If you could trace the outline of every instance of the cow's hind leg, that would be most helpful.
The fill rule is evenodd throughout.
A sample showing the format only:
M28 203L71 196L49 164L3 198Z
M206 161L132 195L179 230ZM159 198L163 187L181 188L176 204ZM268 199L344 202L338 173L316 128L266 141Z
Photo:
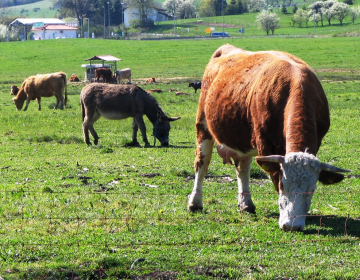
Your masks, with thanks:
M41 97L37 97L38 105L38 109L40 112L41 108Z
M238 205L240 209L240 211L244 211L255 214L255 210L256 208L252 201L249 186L250 171L251 167L252 157L248 156L245 156L240 159L235 161L237 179L238 187Z
M214 140L207 129L206 125L199 123L196 125L197 131L197 145L196 156L194 164L195 172L195 180L193 189L188 202L188 210L190 211L203 210L203 194L202 190L203 182L209 166L213 150Z
M58 108L60 102L60 98L56 95L55 94L56 99L56 103L53 109L54 109L54 110Z

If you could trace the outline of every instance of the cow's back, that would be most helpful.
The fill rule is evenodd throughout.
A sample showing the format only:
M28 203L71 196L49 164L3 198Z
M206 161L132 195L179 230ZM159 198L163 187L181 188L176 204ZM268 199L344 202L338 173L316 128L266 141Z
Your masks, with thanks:
M284 154L302 146L310 145L310 149L315 155L322 139L329 127L329 116L327 100L320 84L310 67L303 61L289 54L280 52L250 52L242 50L226 44L215 52L205 70L202 82L202 91L200 96L197 123L205 118L209 131L216 141L241 152L245 153L255 148L262 154Z

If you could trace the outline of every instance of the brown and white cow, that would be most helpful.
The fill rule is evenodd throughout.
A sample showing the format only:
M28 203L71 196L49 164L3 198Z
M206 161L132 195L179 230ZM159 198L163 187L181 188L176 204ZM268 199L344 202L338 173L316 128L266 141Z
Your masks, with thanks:
M31 100L37 99L38 103L38 109L41 110L41 97L48 97L55 96L57 101L56 102L54 109L57 109L60 102L60 108L63 109L67 102L67 85L66 74L62 72L58 72L54 73L46 74L40 75L40 74L29 77L25 79L20 88L13 86L11 88L13 93L17 92L17 96L12 99L16 106L17 110L21 110L26 99L26 103L24 111L26 111ZM63 95L65 93L65 101Z
M104 82L106 83L110 83L112 79L112 73L110 69L106 68L96 68L95 71L95 81L98 82L99 82L100 77L102 77Z
M249 179L252 157L257 156L256 161L270 176L279 194L280 228L293 231L303 230L313 194L318 180L327 185L341 181L344 177L340 172L349 171L322 163L315 157L323 138L327 132L330 124L328 103L322 87L314 72L305 62L290 54L278 51L249 52L230 45L222 45L212 56L206 68L202 81L202 87L196 120L197 142L196 158L194 165L196 173L194 187L189 199L188 210L193 211L203 209L202 194L203 179L207 172L215 141L219 154L227 164L234 161L238 184L238 205L241 211L255 213L255 206L252 201L249 186Z
M121 84L121 80L123 79L127 79L129 84L130 82L131 84L131 69L129 68L123 68L125 69L118 70L115 72L115 76L118 84Z

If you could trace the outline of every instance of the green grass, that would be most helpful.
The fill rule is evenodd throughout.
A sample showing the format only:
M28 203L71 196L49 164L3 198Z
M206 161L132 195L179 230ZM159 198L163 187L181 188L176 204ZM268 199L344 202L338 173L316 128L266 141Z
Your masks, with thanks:
M1 43L0 116L0 276L6 279L71 279L76 276L85 279L132 279L136 277L164 279L358 279L360 272L359 244L360 239L359 145L359 42L357 38L328 38L278 39L245 38L224 40L136 41L84 40L76 39ZM332 125L318 154L319 160L352 170L349 177L337 185L327 186L319 185L314 196L304 233L284 232L278 228L278 214L277 195L270 180L258 179L262 174L259 168L253 163L251 190L257 209L257 216L239 213L236 204L237 190L234 167L222 164L221 158L214 154L209 170L210 178L206 179L204 191L204 212L192 214L187 212L187 196L193 188L193 164L196 145L194 124L198 97L186 82L201 78L204 68L214 50L225 42L253 51L270 49L285 50L303 58L318 73L329 100ZM84 83L69 84L69 107L65 110L52 110L55 98L42 98L42 111L37 111L36 101L31 102L28 111L16 111L9 94L11 83L19 85L27 75L63 70L70 76L73 72L83 78L84 71L80 66L87 57L107 53L122 58L120 68L131 67L135 81L145 89L160 88L164 92L153 94L169 116L182 116L180 120L172 123L169 148L126 148L122 146L131 139L131 120L115 121L101 119L94 125L100 137L100 146L86 146L83 142L79 95ZM155 76L159 82L155 85L144 85L143 80ZM175 96L171 87L190 95ZM151 126L146 118L147 133L151 136ZM134 264L139 257L146 260Z
M49 18L56 17L56 15L60 13L55 9L53 8L54 2L55 1L49 0L44 0L33 3L24 5L13 6L5 9L8 11L7 17L8 16L15 16L25 18Z

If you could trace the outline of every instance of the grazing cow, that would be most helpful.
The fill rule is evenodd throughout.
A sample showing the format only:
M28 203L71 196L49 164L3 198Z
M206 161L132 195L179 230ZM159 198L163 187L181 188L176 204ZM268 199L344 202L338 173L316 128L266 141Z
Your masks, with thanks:
M12 85L11 87L10 85L11 90L10 95L17 95L17 94L19 90L19 89L16 85Z
M121 84L121 80L124 79L128 79L128 83L131 83L131 69L129 68L123 68L125 69L118 70L115 72L115 76L118 84Z
M201 86L202 82L192 82L190 83L189 83L188 87L193 87L195 91L196 94L197 90L197 89L201 89Z
M95 78L96 82L99 82L100 77L102 77L104 82L107 83L107 82L111 82L112 78L112 73L110 69L106 68L96 68L95 71Z
M80 81L78 77L76 76L78 75L72 74L70 78L69 77L69 82L79 82Z
M56 102L54 109L57 109L60 102L60 108L62 109L66 107L67 99L67 85L66 74L62 72L55 73L47 74L31 76L24 80L22 85L18 91L16 97L12 98L17 108L17 110L21 110L26 99L26 103L24 111L26 111L31 100L38 99L38 110L41 110L41 97L48 97L55 96L57 101ZM65 90L65 101L63 95Z
M180 117L173 118L167 117L158 104L155 98L138 86L132 85L114 85L94 83L86 86L81 90L80 99L82 108L83 128L84 140L86 144L90 145L89 134L89 129L94 139L94 144L97 145L99 137L95 131L93 125L101 116L108 119L117 120L124 119L129 117L133 117L133 133L132 137L133 145L139 146L137 139L137 132L139 128L146 148L150 146L146 134L146 129L143 117L144 113L153 125L154 143L156 138L159 140L162 146L169 146L169 140L170 122L180 119Z
M279 225L283 230L299 231L303 230L313 194L318 180L327 185L341 181L344 177L340 172L348 171L320 162L315 156L330 125L328 103L322 87L314 72L305 62L290 54L278 51L249 52L230 45L224 45L214 52L204 72L196 120L197 142L196 156L194 165L196 173L194 187L189 199L188 208L191 211L202 209L202 186L211 158L214 142L216 142L218 153L227 164L234 161L238 184L238 205L241 211L255 213L255 206L252 201L249 186L249 179L252 157L259 155L256 159L261 168L269 174L279 194Z

